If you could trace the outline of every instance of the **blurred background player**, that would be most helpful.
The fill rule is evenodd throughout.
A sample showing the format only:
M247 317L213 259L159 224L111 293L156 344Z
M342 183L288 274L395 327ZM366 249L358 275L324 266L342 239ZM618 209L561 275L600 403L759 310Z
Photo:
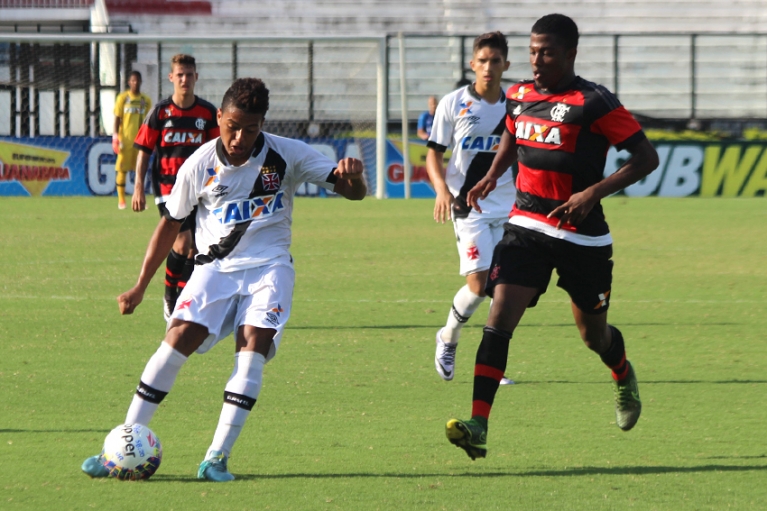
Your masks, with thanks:
M149 424L160 403L170 391L182 366L194 352L204 353L234 332L234 369L224 390L224 403L212 442L197 472L197 478L217 482L227 482L236 479L227 469L230 453L260 393L265 363L275 355L290 314L295 275L290 251L292 214L295 190L305 181L329 189L350 200L363 200L367 193L362 162L354 158L343 158L337 163L302 142L272 135L261 131L269 105L269 92L262 81L254 78L244 78L235 81L225 94L217 115L222 137L205 145L184 164L168 200L166 210L150 240L137 284L118 298L121 314L131 314L142 301L147 286L173 244L184 218L199 206L198 221L202 227L198 241L202 253L197 256L200 266L181 295L164 340L146 365L124 423ZM100 454L85 460L81 469L92 477L108 477L109 471L103 466ZM249 215L231 214L224 218L214 213L220 210L253 212Z
M118 196L118 209L126 209L125 194L125 188L128 173L135 171L138 151L134 146L134 141L141 125L151 108L151 99L145 94L141 93L142 77L139 71L132 71L128 79L129 90L119 94L116 100L114 111L115 119L112 140L112 147L117 156L117 161L115 165L116 175L116 185Z
M135 140L135 147L139 150L135 186L132 201L132 209L138 213L146 208L144 185L150 156L155 152L152 169L152 182L160 215L165 215L165 203L174 185L179 168L194 151L205 143L219 136L219 128L216 122L216 108L210 103L194 95L194 88L198 78L194 56L178 54L172 57L169 79L173 84L173 96L160 101L145 119ZM175 306L177 298L194 270L194 243L195 215L191 214L186 219L167 258L163 312L167 321Z
M438 103L436 96L429 96L428 101L428 110L421 113L418 119L417 128L417 136L423 140L428 140L432 130L433 121Z
M446 96L439 102L428 143L426 167L437 196L433 214L435 221L443 223L452 218L460 260L460 274L466 278L466 283L456 294L445 326L436 333L435 368L443 380L452 380L454 376L454 362L461 329L485 298L485 285L494 247L503 235L503 227L515 198L515 190L511 171L506 172L499 178L497 187L489 196L481 201L482 212L471 208L466 201L466 193L484 177L491 165L505 126L506 108L505 92L501 86L502 74L509 68L507 40L501 32L491 32L475 38L470 66L475 74L475 82L464 86ZM443 157L449 146L453 150L445 170Z
M579 34L575 22L565 15L553 14L540 18L531 29L529 52L533 78L511 86L507 93L508 114L499 149L487 175L468 192L468 202L481 210L482 202L507 175L507 168L518 160L517 196L503 238L495 249L486 290L494 299L476 356L472 402L472 416L470 420L450 419L446 425L447 440L466 451L471 458L485 457L488 421L498 386L506 368L510 340L527 307L534 307L548 286L554 268L558 274L557 284L569 294L574 321L583 341L611 371L615 402L616 426L628 432L640 418L641 406L636 375L627 357L622 332L607 322L612 282L612 238L599 200L640 180L658 167L658 156L639 124L611 92L574 74ZM604 178L605 157L610 146L627 151L632 155L614 174Z

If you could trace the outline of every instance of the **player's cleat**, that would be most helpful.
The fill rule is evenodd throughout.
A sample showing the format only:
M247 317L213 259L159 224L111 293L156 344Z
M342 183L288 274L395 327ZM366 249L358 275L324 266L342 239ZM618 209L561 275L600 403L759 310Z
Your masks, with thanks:
M629 368L626 378L621 382L614 381L614 393L616 405L616 423L621 430L628 431L637 423L641 413L641 403L639 395L637 379L632 365L627 361Z
M473 419L467 421L463 421L458 419L450 419L446 425L446 436L451 443L463 449L472 460L486 457L487 450L486 441L487 432L485 428L479 424Z
M227 467L228 457L219 451L212 451L204 461L200 465L197 475L198 479L202 479L214 482L227 482L232 481L236 478L228 471Z
M437 372L443 380L449 381L453 379L454 375L454 367L457 344L448 344L443 341L441 337L442 329L437 332L436 339L435 367Z
M101 455L96 455L88 458L84 461L81 467L83 472L92 478L103 478L109 476L109 470L103 465L103 459Z
M171 316L175 307L175 303L166 297L163 297L163 316L166 322L170 321Z
M500 385L514 385L515 383L514 381L509 379L505 377L504 377L499 381Z
M126 203L124 202L119 202L118 205L118 209L122 210L126 209Z
M179 293L177 288L168 289L166 286L166 291L163 300L163 315L166 322L170 321L171 316L175 308Z

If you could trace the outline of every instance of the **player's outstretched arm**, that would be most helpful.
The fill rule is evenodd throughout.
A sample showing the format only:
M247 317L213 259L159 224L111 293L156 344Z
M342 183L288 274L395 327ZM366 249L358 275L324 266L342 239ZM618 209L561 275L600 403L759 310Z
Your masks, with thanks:
M467 203L476 210L481 213L482 211L478 203L478 199L485 199L496 187L497 179L501 177L517 159L517 150L515 137L506 129L502 135L498 150L495 156L490 168L484 178L477 183L467 194Z
M136 307L142 302L144 293L156 271L166 259L180 230L181 222L162 217L150 240L136 285L131 289L120 295L117 299L121 314L132 314Z
M139 149L137 156L135 178L134 190L132 198L132 209L136 212L140 212L146 209L146 204L145 191L144 193L146 175L151 154Z
M367 195L367 189L362 162L355 158L344 158L338 161L338 165L334 172L337 178L334 188L334 192L337 193L350 200L361 200Z
M627 187L648 175L658 167L659 160L656 150L646 138L634 146L628 149L632 155L620 169L610 176L581 192L572 195L569 200L549 213L548 218L559 217L558 227L559 228L567 222L573 225L580 224L599 200Z
M426 158L426 167L428 175L436 194L435 204L433 216L435 221L441 223L451 219L451 211L452 205L455 199L449 190L445 180L445 171L443 163L444 159L444 153L429 147Z

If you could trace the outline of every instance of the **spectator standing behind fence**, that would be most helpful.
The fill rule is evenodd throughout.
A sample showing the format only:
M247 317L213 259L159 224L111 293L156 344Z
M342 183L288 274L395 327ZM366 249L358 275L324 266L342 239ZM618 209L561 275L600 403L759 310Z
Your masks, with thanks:
M432 95L428 99L428 110L420 114L417 126L417 136L423 140L428 140L431 133L432 125L438 102L437 97Z
M112 140L112 147L117 156L117 161L115 165L116 175L116 185L118 196L118 209L126 209L125 194L125 185L127 181L127 172L135 172L138 151L134 146L133 142L145 117L151 109L152 103L149 97L145 94L141 93L142 77L139 71L132 71L128 79L129 90L119 94L116 100L114 111L114 124Z

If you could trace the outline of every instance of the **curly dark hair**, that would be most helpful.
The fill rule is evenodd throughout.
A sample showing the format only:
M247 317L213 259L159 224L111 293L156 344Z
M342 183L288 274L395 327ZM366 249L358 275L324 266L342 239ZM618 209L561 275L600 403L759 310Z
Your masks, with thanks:
M572 19L565 15L559 14L549 14L538 19L532 28L531 33L542 35L552 35L556 36L566 49L578 48L579 32L576 24Z
M241 78L234 81L223 97L221 109L223 111L232 106L245 112L253 114L266 114L269 107L269 91L262 80L255 78Z

